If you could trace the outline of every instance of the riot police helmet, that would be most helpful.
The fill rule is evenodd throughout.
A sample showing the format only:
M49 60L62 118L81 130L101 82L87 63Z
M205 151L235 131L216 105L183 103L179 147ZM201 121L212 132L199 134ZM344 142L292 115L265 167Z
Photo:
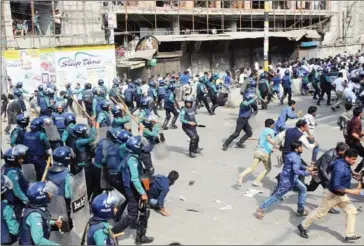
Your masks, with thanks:
M77 137L85 137L83 138L87 137L89 128L88 127L86 124L78 124L74 127L73 132Z
M72 113L68 113L65 117L65 125L67 126L72 123L75 124L76 124L76 118L74 114Z
M71 83L67 82L65 85L66 90L67 89L71 88Z
M32 120L30 125L30 129L33 131L38 131L42 130L43 122L40 118L36 118Z
M16 88L20 88L19 89L23 87L23 83L21 82L17 82L16 87Z
M110 103L109 101L105 100L100 103L100 107L102 111L109 111Z
M104 80L100 79L98 81L98 85L101 86L105 85L104 84Z
M125 198L119 192L114 189L114 190L109 191L105 191L101 194L97 195L93 200L91 204L91 210L93 214L93 216L98 218L107 220L113 218L115 215L115 208L122 204L125 200Z
M31 205L45 205L51 202L51 197L57 195L58 193L58 189L56 185L53 182L49 181L40 181L42 182L37 182L33 183L29 186L26 194L28 198Z
M64 168L71 164L71 161L75 158L75 154L73 150L70 147L66 146L62 146L55 149L52 155L53 159L53 163L51 168L50 169L51 171L56 172L60 172L64 170Z
M118 106L120 105L114 105L111 112L112 112L113 116L116 117L121 117L122 115L122 111L124 110L123 107Z
M44 88L43 85L39 85L38 87L38 91L41 92L43 92Z
M28 147L24 145L20 144L8 149L3 155L3 159L4 159L6 164L13 165L17 164L19 161L19 159L23 158L26 156L28 149Z
M117 141L122 144L126 143L127 141L132 135L128 130L122 130L117 136Z
M88 90L86 89L91 89L92 87L91 83L85 83L84 88L84 89Z
M285 76L290 76L290 71L288 70L287 69L284 73Z
M110 128L112 129L108 129L106 133L106 137L113 142L117 142L118 138L118 135L122 130L118 128Z
M174 92L176 88L176 86L172 83L170 83L167 88L169 91Z
M26 127L28 126L29 122L30 121L29 116L23 114L19 114L18 116L17 114L16 122L17 120L17 124L25 128Z
M142 140L141 136L131 136L126 142L126 150L130 152L135 154L139 154L141 152L142 148Z

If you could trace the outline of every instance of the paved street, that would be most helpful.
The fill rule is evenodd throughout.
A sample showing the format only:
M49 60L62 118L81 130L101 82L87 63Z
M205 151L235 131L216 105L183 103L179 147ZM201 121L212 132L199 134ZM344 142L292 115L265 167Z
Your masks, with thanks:
M244 181L243 187L238 191L234 186L238 173L248 167L252 159L256 141L249 141L244 149L236 149L233 144L226 153L221 150L222 143L234 130L238 109L218 108L215 116L209 116L204 108L200 108L197 118L198 122L208 127L198 129L200 137L200 146L204 148L203 155L195 159L189 158L187 137L181 129L165 131L169 156L162 160L154 159L156 173L167 175L170 170L177 170L180 174L180 179L172 186L165 205L167 211L171 213L171 217L164 217L152 211L149 222L148 235L155 237L154 244L165 245L175 241L184 244L313 244L341 244L343 238L345 219L343 212L339 215L329 215L321 221L311 227L309 231L310 239L306 240L299 237L296 228L302 219L297 217L295 213L296 209L297 195L292 192L285 201L275 206L265 214L265 218L261 221L256 219L254 213L258 205L269 196L270 192L276 185L275 177L281 169L277 167L276 154L272 156L273 168L267 178L263 180L264 187L260 189L264 192L251 198L241 195L249 188L257 173L263 170L263 165L259 166L258 171ZM316 135L322 151L335 147L336 142L343 140L341 133L336 125L337 116L343 111L333 113L329 107L321 106L318 110ZM282 107L276 103L272 103L266 111L261 111L251 123L254 129L254 138L258 137L266 118L272 118L276 120ZM310 211L321 203L322 190L320 187L315 193L308 193L307 206ZM314 104L310 97L303 99L297 99L297 109L306 112L308 107ZM359 212L357 219L357 234L364 236L364 212ZM120 245L129 245L134 243L131 233L127 231L126 235L119 240ZM363 205L364 197L358 199L352 198L356 207ZM312 152L307 151L302 155L308 163ZM234 210L219 210L229 205ZM364 244L364 240L360 239L356 244ZM185 209L194 209L199 212L190 212ZM296 121L290 121L288 125L293 125ZM196 182L192 185L188 185L191 180Z

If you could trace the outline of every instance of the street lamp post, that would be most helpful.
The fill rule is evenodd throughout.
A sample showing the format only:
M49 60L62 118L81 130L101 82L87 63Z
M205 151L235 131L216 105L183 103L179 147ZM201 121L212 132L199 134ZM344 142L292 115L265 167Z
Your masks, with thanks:
M269 0L265 0L264 3L264 71L267 72L268 72L268 65L269 61L268 57L269 49Z

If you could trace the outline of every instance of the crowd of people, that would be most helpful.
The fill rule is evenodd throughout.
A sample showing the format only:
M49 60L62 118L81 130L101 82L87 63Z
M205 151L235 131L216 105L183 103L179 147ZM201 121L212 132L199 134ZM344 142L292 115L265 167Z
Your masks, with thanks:
M101 78L96 86L66 83L62 91L52 83L40 85L31 97L29 110L24 101L24 94L28 93L19 81L12 89L12 93L3 99L9 99L6 110L9 124L5 130L10 137L10 148L3 152L4 164L2 168L1 186L2 200L2 221L1 236L2 244L11 244L17 241L22 245L46 244L51 245L56 243L49 240L51 230L82 229L82 242L91 245L109 245L128 227L136 230L135 244L153 243L153 238L146 236L150 207L165 216L169 215L163 203L171 187L180 176L174 169L166 176L157 174L152 159L152 151L164 142L163 131L178 129L177 120L181 123L182 129L190 139L188 149L189 157L196 158L203 150L199 145L200 137L196 128L205 126L198 123L196 115L203 105L213 118L217 108L226 105L234 83L229 70L223 74L206 72L193 77L187 72L167 74L164 78L158 75L152 77L147 81L114 79L109 89ZM344 210L347 215L345 241L353 241L361 238L355 234L355 218L357 211L346 194L363 195L362 187L364 171L362 161L353 171L349 168L356 163L358 155L364 158L364 149L360 142L364 133L361 127L362 108L354 96L361 92L354 84L360 85L364 77L362 56L340 55L326 59L315 59L286 62L266 72L259 68L250 70L240 69L240 94L244 97L239 106L239 112L235 131L222 146L223 151L227 151L229 146L242 130L246 133L235 145L244 149L244 142L254 135L249 120L261 110L265 110L276 97L283 106L288 95L288 105L283 108L277 120L266 118L264 130L260 134L252 165L239 175L237 185L241 186L244 179L263 161L266 170L253 181L253 186L260 186L271 169L271 154L274 148L281 151L282 172L277 177L278 183L272 194L256 211L256 217L262 220L267 209L284 198L285 194L292 190L298 191L297 216L306 217L298 227L299 235L308 239L307 229L314 221L323 217L329 212L337 213L336 206ZM326 92L328 98L326 104L331 105L331 89L336 88L337 102L331 110L338 110L343 102L346 110L338 121L346 140L319 157L319 145L315 134L317 106L310 106L305 114L295 111L296 103L292 98L292 85L299 77L302 81L301 94L306 97L311 91L319 106ZM306 192L315 190L321 184L324 188L323 204L309 214L305 208ZM65 199L66 215L58 220L51 220L49 208L55 196ZM84 225L81 220L73 220L74 215L83 211L89 214L87 203L89 202L91 214ZM300 156L304 148L312 150L311 164L306 164ZM31 172L25 171L24 166L34 168L35 182L29 183ZM288 129L285 122L289 119L298 119L295 127ZM129 126L132 121L138 126L138 132L133 135ZM177 88L182 93L183 107L178 102ZM351 188L352 177L358 181L357 188ZM76 187L80 183L87 187L83 193ZM29 111L36 112L37 118L29 119ZM304 176L313 176L309 184L305 183ZM160 122L161 109L165 110L165 119ZM87 119L87 123L76 122L81 118ZM344 93L348 87L351 93ZM11 131L14 122L17 126Z

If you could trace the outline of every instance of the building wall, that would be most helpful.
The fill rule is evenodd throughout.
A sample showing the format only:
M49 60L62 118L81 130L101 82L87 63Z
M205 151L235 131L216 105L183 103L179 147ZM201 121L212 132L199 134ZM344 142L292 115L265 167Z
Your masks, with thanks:
M364 34L364 1L331 1L331 10L332 14L330 22L324 26L324 30L326 33L323 43L323 45L330 45L345 44L345 33L347 32L346 36L347 38L347 43L350 44L361 42L364 43L360 39ZM347 18L349 11L351 14L352 18Z

